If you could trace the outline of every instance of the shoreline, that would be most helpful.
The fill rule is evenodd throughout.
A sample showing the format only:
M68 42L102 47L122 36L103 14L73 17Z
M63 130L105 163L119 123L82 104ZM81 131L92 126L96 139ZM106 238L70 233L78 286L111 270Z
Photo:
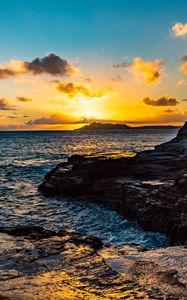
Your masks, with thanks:
M47 174L39 190L46 196L58 195L58 201L61 201L60 195L76 196L80 195L87 201L99 202L125 216L136 221L145 228L161 228L169 234L170 246L148 249L132 244L125 244L118 246L104 245L98 237L86 236L65 230L62 228L57 231L48 230L38 226L27 226L1 227L0 231L1 273L0 271L1 283L0 299L5 300L37 300L48 299L52 300L111 299L185 299L187 292L187 273L186 224L186 190L187 182L185 158L186 130L181 132L172 141L148 151L144 151L132 157L107 153L71 156L67 162L61 163Z
M130 220L137 221L140 226L147 230L160 232L166 234L169 240L169 245L187 244L187 202L185 197L187 197L186 187L187 181L187 122L182 129L180 129L176 138L169 142L156 146L154 150L143 151L132 157L123 157L114 159L110 158L79 155L74 155L69 158L67 162L60 164L46 175L44 180L38 189L47 197L63 194L69 196L83 196L89 201L93 201L101 203L105 206L117 211Z

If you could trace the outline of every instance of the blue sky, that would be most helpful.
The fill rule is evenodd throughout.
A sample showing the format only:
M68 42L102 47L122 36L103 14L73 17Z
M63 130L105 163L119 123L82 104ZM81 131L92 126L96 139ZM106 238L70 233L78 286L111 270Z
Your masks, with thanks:
M181 40L176 44L169 36L169 30L174 22L185 22L187 9L187 1L161 0L99 0L36 0L9 0L0 2L0 16L1 60L6 60L13 57L25 59L41 55L49 51L53 51L69 57L77 57L90 58L94 55L102 55L102 49L104 49L108 59L120 59L126 55L131 57L138 56L146 57L148 59L161 56L169 60L170 57L179 55L185 51L186 47L186 41ZM172 46L172 53L168 50Z

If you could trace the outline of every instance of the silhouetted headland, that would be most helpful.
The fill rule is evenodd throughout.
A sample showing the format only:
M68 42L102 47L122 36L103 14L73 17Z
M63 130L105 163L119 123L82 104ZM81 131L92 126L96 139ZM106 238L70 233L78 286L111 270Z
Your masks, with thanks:
M105 123L93 122L93 123L86 125L78 129L75 130L78 131L89 131L106 130L124 130L146 129L165 129L178 128L175 126L166 125L148 126L138 126L132 127L125 124L119 124Z

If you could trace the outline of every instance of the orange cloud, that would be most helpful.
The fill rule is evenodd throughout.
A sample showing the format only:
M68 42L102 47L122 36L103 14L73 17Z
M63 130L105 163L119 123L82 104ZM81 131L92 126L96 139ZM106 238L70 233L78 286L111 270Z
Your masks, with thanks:
M187 55L186 55L182 57L182 63L179 68L179 71L183 73L183 74L187 74Z
M37 58L30 62L24 61L15 60L11 60L6 66L0 65L0 79L6 79L11 77L15 77L21 75L32 75L47 74L53 76L69 76L73 74L77 71L68 61L53 53L48 53L45 57L41 58Z
M179 22L177 23L175 23L172 28L171 30L173 35L176 37L182 37L187 35L187 23L183 24Z
M113 90L111 89L106 90L108 91L100 91L94 92L90 87L81 85L77 85L71 82L58 82L56 86L57 91L58 91L65 94L69 97L71 98L75 98L76 100L81 102L95 100L100 100L109 98L113 93Z
M132 63L128 62L124 62L120 64L116 65L113 65L113 69L124 69L136 76L144 80L145 83L150 84L151 84L158 81L161 77L163 70L163 60L147 61L142 60L140 57L135 57Z

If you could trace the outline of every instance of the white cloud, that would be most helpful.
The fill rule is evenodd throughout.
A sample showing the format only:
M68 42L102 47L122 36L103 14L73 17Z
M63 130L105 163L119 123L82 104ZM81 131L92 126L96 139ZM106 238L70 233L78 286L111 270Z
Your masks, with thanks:
M187 23L181 24L183 23L177 22L179 23L175 23L172 28L171 30L173 35L176 37L180 37L185 36L187 35Z

